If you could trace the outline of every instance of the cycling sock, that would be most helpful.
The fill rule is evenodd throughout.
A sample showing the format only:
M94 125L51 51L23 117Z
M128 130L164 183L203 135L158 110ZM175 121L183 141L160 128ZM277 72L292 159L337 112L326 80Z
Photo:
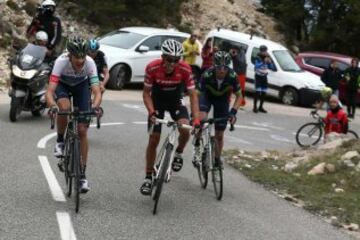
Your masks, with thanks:
M59 134L58 132L57 137L57 143L62 142L64 142L64 135L63 134Z
M87 178L85 177L86 165L85 165L83 166L82 166L81 170L81 174L83 178Z
M151 172L147 172L145 176L146 179L148 179L152 180L152 172L150 173Z

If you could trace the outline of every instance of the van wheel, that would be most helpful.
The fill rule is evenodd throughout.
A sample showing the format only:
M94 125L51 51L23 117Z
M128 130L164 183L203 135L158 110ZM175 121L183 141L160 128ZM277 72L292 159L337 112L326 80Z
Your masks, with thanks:
M130 71L128 67L124 64L119 64L117 65L111 69L110 73L110 77L107 86L108 88L116 90L120 90L123 89L124 85L130 81Z
M299 101L299 95L296 89L288 87L283 90L281 99L284 104L289 105L298 105Z

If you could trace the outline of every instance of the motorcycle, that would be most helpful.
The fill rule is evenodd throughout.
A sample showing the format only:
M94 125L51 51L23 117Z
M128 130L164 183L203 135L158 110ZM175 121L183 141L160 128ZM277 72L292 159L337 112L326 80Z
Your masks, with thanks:
M51 71L50 65L44 62L48 48L30 43L10 61L11 76L10 78L11 84L11 89L8 94L11 98L9 118L13 122L17 121L19 116L22 111L31 111L33 116L41 116L46 107L46 98L45 100L46 87Z

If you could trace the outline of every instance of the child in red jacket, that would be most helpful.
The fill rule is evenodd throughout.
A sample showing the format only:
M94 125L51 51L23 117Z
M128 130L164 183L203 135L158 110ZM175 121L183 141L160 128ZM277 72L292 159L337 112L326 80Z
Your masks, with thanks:
M334 132L342 134L346 134L348 130L348 119L347 115L344 110L340 107L338 98L336 95L332 95L329 101L330 109L327 114L326 118L324 119L325 125L325 138L329 133Z

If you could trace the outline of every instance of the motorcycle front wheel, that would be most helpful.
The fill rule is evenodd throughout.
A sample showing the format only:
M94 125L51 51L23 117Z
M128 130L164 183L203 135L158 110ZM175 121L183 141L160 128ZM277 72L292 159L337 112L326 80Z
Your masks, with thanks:
M11 99L10 107L10 111L9 115L11 123L12 122L16 122L21 112L22 108L23 98L13 97Z

